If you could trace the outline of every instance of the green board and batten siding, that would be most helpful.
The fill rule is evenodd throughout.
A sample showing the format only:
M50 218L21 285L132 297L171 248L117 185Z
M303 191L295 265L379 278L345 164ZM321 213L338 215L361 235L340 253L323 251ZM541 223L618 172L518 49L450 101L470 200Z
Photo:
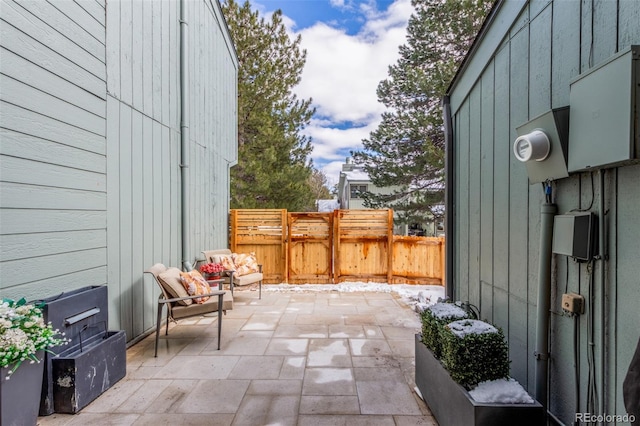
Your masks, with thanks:
M569 82L575 77L632 44L640 44L640 3L633 0L608 1L524 1L508 0L499 4L493 19L488 24L450 89L454 133L455 189L454 235L448 236L454 244L454 290L456 299L467 300L480 308L481 316L503 328L509 341L512 375L534 395L536 317L540 223L540 206L545 199L540 185L529 185L525 167L514 158L511 150L517 127L549 109L569 105ZM602 293L597 262L594 275L596 380L608 414L625 414L620 386L639 337L640 306L640 230L637 213L640 209L640 164L606 170L605 175L605 197L609 259L606 265L606 326L601 308ZM566 290L589 297L589 275L585 265L556 255L553 270L550 381L550 411L568 425L572 423L575 411L586 411L587 357L587 316L579 317L580 386L582 398L579 407L575 407L573 344L573 319L560 315L560 297ZM598 172L575 174L554 184L559 213L590 207L597 215L600 196Z
M108 278L113 309L120 305L120 328L131 325L127 333L136 336L153 326L157 294L153 284L140 273L155 262L178 266L181 262L181 165L180 57L180 2L164 0L155 2L109 2L107 9L107 157L120 160L108 163ZM229 207L229 169L236 161L236 85L237 61L218 4L207 1L187 1L187 30L189 161L190 199L189 218L191 238L190 256L194 256L206 247L227 246L227 214Z
M0 153L0 288L3 296L32 298L45 297L84 286L108 284L110 329L125 329L129 341L154 326L157 291L153 283L144 281L142 271L156 262L179 266L181 258L180 117L180 1L53 2L3 2L0 12L2 35ZM187 0L189 96L189 153L191 256L209 247L227 246L229 168L237 162L236 134L237 60L218 3L210 0Z
M107 236L106 232L107 198L105 121L106 117L104 21L97 21L90 11L68 1L57 7L47 2L25 2L3 1L0 8L0 289L3 296L35 298L55 295L63 291L88 285L107 284ZM104 4L94 3L104 14Z

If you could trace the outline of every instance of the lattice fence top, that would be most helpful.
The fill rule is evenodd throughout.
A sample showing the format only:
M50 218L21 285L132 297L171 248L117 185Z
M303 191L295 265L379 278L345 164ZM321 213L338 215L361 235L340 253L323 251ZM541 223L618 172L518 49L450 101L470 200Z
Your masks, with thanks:
M390 210L340 210L338 213L338 232L341 238L387 238L392 231L393 227L392 214Z

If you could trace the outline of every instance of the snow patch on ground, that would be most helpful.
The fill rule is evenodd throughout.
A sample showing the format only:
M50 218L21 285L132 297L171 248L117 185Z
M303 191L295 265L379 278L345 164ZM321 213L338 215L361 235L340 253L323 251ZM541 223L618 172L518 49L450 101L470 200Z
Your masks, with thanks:
M443 286L433 285L420 285L398 284L376 283L354 282L345 282L337 284L275 284L263 285L263 290L275 292L332 292L332 291L344 293L357 292L368 292L397 293L404 302L419 313L427 307L437 303L439 298L444 298L445 290Z
M520 403L533 404L534 400L526 391L515 379L510 378L508 379L501 379L490 381L481 382L478 386L469 392L469 393L474 400L485 403L511 403L516 404Z

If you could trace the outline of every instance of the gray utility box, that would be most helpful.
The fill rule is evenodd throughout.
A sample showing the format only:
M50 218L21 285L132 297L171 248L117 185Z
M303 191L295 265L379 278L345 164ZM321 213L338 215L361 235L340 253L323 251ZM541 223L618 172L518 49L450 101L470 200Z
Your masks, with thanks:
M90 286L67 292L42 300L45 304L43 311L45 321L52 323L53 328L65 333L65 337L70 340L69 344L50 348L55 355L47 354L45 358L45 369L43 382L40 415L48 415L54 412L63 413L76 413L126 375L126 337L124 331L108 331L108 294L106 286Z
M635 45L618 53L602 64L576 77L570 84L570 118L568 172L578 172L598 168L612 167L636 162L640 157L640 137L638 101L640 97L640 46Z
M597 252L597 227L598 225L597 218L592 212L580 212L563 215L555 215L554 220L553 240L552 249L553 253L572 257L579 261L588 261L592 259Z

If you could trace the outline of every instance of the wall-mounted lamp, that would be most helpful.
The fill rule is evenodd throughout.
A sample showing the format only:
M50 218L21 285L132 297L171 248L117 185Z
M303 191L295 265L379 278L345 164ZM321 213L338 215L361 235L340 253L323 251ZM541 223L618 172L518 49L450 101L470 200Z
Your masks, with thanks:
M535 161L543 161L548 157L551 150L551 144L549 139L545 132L539 128L529 133L518 137L515 141L513 147L514 154L517 159L522 162Z

